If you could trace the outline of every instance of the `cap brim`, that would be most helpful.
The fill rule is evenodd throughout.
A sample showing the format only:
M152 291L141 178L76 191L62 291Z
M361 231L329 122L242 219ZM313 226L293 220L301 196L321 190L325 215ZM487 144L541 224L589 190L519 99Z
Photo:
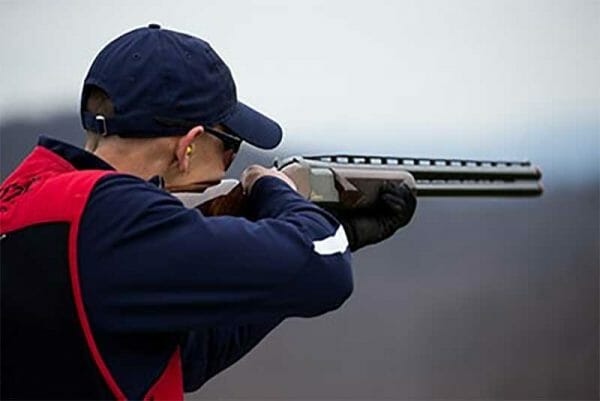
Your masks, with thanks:
M281 142L282 136L282 130L278 123L257 111L242 103L238 102L236 106L236 110L225 120L221 122L237 136L250 144L263 149L270 149L274 148Z

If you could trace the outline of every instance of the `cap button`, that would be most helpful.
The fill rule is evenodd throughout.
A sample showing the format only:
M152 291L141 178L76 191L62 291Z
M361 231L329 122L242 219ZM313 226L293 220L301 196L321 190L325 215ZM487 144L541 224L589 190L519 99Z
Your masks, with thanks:
M148 25L148 28L153 29L160 29L161 27L160 25L155 23L152 23Z

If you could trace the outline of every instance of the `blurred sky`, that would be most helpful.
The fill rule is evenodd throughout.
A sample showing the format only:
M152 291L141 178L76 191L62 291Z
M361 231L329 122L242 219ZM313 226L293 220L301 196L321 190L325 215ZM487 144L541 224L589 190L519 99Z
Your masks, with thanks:
M116 1L88 2L39 0L35 1L0 1L1 119L36 118L60 109L77 112L81 82L93 58L108 41L129 30L155 21L167 28L188 32L208 40L231 68L236 80L239 98L279 120L286 131L284 148L316 146L323 151L338 151L439 156L529 156L538 146L561 152L564 143L580 142L580 148L570 148L573 157L597 158L600 105L600 0L439 1L311 1Z

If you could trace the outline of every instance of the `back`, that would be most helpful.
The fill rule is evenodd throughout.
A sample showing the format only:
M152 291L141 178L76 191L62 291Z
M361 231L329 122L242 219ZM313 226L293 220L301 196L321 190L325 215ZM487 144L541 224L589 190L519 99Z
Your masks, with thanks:
M108 399L113 397L91 353L80 316L81 298L78 294L76 239L79 220L89 194L95 183L105 172L95 171L77 172L74 167L44 148L37 147L0 187L0 249L1 339L0 394L2 399Z
M107 399L112 398L91 357L78 321L70 280L68 257L68 240L70 225L67 221L30 226L10 233L0 241L1 327L1 399Z

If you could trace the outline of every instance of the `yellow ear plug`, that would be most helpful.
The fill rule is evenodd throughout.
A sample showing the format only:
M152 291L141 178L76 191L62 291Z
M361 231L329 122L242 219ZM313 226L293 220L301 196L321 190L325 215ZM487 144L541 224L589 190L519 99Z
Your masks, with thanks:
M188 145L186 148L186 156L190 156L193 152L193 147L192 145Z

